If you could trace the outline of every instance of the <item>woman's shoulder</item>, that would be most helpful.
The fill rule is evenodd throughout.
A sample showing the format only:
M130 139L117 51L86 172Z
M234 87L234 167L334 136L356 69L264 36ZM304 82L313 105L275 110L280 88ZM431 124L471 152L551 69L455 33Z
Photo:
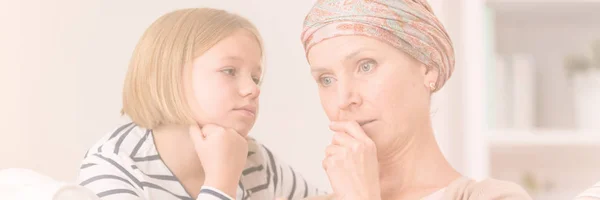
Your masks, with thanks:
M531 198L525 190L518 184L508 181L493 179L487 179L478 181L465 177L463 177L451 183L446 189L446 199L459 200L531 200Z

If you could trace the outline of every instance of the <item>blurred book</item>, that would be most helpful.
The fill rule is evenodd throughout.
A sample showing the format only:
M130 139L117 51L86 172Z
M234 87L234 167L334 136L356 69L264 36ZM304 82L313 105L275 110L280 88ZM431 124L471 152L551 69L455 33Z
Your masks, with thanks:
M493 74L493 83L490 88L490 98L494 99L490 101L493 117L493 128L498 129L506 129L529 130L533 129L535 125L535 71L534 60L532 56L525 54L517 54L506 57L500 56L495 56L495 64L491 71Z
M516 54L512 56L511 70L512 84L512 128L523 130L524 129L529 130L534 127L535 119L535 71L534 60L533 56L526 54Z
M496 128L501 129L506 129L512 127L512 122L511 118L512 114L512 96L511 91L512 91L509 73L508 67L506 63L502 57L498 56L496 62L494 71L495 77L495 81L493 90L495 91L496 97L494 108L495 112L495 120Z
M574 97L575 118L578 129L591 130L600 130L600 120L598 117L598 113L600 113L600 70L596 69L593 69L578 73L572 76Z

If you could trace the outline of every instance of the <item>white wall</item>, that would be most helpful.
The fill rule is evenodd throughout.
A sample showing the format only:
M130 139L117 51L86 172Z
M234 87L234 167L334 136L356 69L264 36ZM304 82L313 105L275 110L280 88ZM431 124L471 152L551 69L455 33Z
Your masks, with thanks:
M227 9L247 17L257 25L266 41L268 71L262 91L260 116L251 134L271 148L275 153L320 187L329 188L327 177L320 167L324 148L329 143L331 134L327 129L328 122L320 106L315 85L310 77L301 44L299 40L302 22L313 1L247 0L223 0L121 1L95 1L61 0L57 1L23 0L2 2L0 7L2 24L0 54L0 72L2 97L0 103L2 125L0 131L0 168L15 167L28 167L62 180L72 180L76 175L80 160L85 152L97 139L123 121L119 116L122 83L130 55L138 39L146 27L160 15L177 8L206 6ZM448 141L455 136L446 136L450 130L446 119L451 118L448 103L442 103L450 97L447 92L436 99L436 127L444 152L459 155ZM441 1L433 1L435 9L441 9Z
M87 148L108 131L124 120L119 117L121 87L128 61L135 44L147 26L160 15L177 8L206 6L227 9L245 16L256 24L264 36L268 59L268 71L261 99L262 109L256 126L252 134L272 148L274 152L296 168L321 187L328 187L326 176L321 169L322 152L329 140L328 123L320 107L313 82L310 77L299 38L304 15L312 4L308 1L203 1L182 0L174 1L87 1L65 0L57 1L27 0L18 2L2 2L3 25L1 54L2 98L0 104L2 121L0 147L0 168L15 167L28 167L63 180L71 180L75 177L79 162Z
M25 144L24 137L21 137L19 111L20 84L19 77L20 71L18 65L20 53L19 36L19 30L20 26L19 19L19 12L13 8L18 8L18 3L11 1L0 1L0 23L2 27L0 33L0 63L0 141L0 167L6 166L5 163L13 163L16 165L23 165L26 161L24 157L13 154L10 150L15 149L19 149L19 155L26 155L28 150L22 146Z

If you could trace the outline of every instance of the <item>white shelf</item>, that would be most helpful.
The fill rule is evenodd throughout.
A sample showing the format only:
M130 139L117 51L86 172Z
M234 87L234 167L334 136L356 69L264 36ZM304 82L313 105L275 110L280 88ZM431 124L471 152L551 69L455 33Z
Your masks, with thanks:
M498 11L505 12L523 12L532 14L543 13L552 13L556 14L571 13L585 12L586 13L598 13L597 11L600 6L600 0L483 0L488 5Z
M496 3L600 3L600 0L487 0L487 2Z
M492 147L506 147L529 146L533 147L546 146L596 146L600 147L600 131L582 131L560 130L534 130L530 131L522 130L509 130L507 131L492 131L488 133L488 144Z

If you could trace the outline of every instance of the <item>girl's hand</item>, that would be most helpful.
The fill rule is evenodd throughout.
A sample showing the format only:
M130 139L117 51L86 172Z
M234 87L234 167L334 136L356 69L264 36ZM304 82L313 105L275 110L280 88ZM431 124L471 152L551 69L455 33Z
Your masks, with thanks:
M233 129L223 127L211 124L207 124L201 128L197 125L191 126L189 132L199 158L205 173L205 180L204 185L213 187L222 191L232 197L236 197L236 191L240 177L246 162L248 150L247 140Z

